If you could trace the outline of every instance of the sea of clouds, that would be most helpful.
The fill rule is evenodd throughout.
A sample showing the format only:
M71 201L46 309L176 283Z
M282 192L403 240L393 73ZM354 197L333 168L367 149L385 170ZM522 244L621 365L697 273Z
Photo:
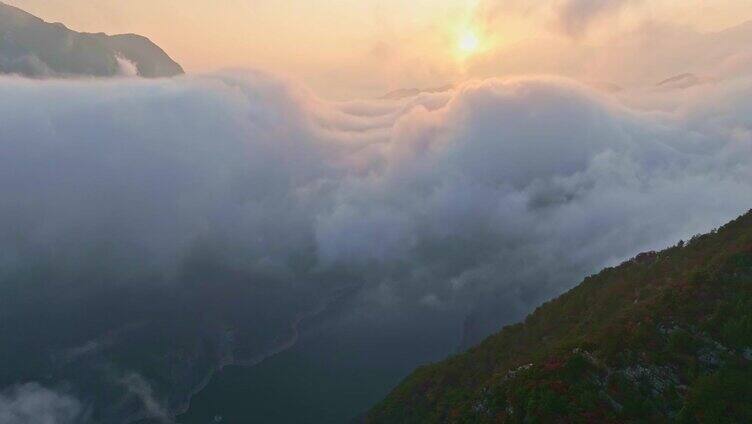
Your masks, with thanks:
M695 87L687 91L639 93L641 101L624 102L569 80L545 77L472 81L449 91L395 101L326 102L297 84L264 74L236 72L162 80L121 79L36 81L0 76L0 281L13 282L40 266L54 274L55 284L85 291L88 284L140 287L160 284L179 291L197 251L209 251L228 267L288 284L290 297L305 292L326 295L346 285L355 289L360 319L403 319L425 309L461 318L484 310L479 337L529 312L532 308L574 286L583 276L645 250L661 248L722 224L752 207L752 80L736 79ZM26 386L0 398L0 405L17 405L22 390L41 392L38 386ZM70 417L79 410L62 408Z

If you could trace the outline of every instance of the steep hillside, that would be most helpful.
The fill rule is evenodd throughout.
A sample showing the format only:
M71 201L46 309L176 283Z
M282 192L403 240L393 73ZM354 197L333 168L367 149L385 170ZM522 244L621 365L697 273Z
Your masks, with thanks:
M0 2L0 73L19 74L32 77L87 76L107 77L123 73L131 73L127 66L135 67L139 75L145 77L167 77L183 74L183 69L160 48L145 37L130 35L109 36L103 33L93 34L75 32L58 23L48 23L19 9Z
M644 253L630 261L585 279L577 288L537 309L524 323L507 327L470 351L437 364L419 368L368 414L368 423L585 422L752 422L752 212L711 233L663 251Z

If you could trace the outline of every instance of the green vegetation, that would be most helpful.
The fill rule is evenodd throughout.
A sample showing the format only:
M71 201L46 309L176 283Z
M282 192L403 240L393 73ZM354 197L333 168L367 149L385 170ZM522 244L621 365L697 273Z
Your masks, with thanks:
M627 262L585 279L577 288L537 309L523 323L507 327L474 349L437 364L419 368L368 414L368 423L415 423L438 422L458 423L637 422L726 423L752 422L752 263L752 212L715 231L661 252L646 252Z

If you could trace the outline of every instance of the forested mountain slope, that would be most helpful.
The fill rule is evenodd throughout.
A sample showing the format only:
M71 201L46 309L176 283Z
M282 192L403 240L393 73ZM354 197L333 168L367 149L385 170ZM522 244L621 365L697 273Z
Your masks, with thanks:
M634 259L585 279L577 288L535 310L523 323L507 327L471 350L440 363L419 368L368 414L368 423L481 422L634 422L739 423L752 421L752 211L716 231L663 251L643 253Z

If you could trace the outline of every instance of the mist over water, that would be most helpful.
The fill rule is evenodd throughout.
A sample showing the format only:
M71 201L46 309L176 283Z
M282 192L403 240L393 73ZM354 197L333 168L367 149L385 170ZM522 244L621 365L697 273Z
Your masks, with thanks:
M81 358L96 358L100 367L88 377L45 397L59 403L82 397L60 420L97 408L104 399L85 395L87 382L100 379L126 391L126 412L146 405L166 416L186 399L168 394L175 382L133 376L144 357L135 352L122 364L107 353L126 345L136 350L167 334L172 338L164 352L180 351L187 394L231 351L237 362L262 356L293 330L297 342L300 317L348 294L325 322L332 327L399 329L407 334L446 332L438 358L458 348L464 327L474 342L578 283L582 276L646 250L663 247L721 224L752 205L752 82L741 78L700 86L683 93L624 93L622 101L568 80L542 77L468 82L453 90L394 101L323 102L300 85L265 74L237 72L156 80L33 81L0 76L0 337L18 341L8 356L39 350L33 357L58 377L49 386L71 379L66 369ZM3 372L0 386L14 387L0 401L8 403L41 387L16 385L42 378L42 374ZM23 320L35 320L23 334L13 328ZM229 347L220 342L229 330L236 336ZM137 328L150 328L148 338Z

